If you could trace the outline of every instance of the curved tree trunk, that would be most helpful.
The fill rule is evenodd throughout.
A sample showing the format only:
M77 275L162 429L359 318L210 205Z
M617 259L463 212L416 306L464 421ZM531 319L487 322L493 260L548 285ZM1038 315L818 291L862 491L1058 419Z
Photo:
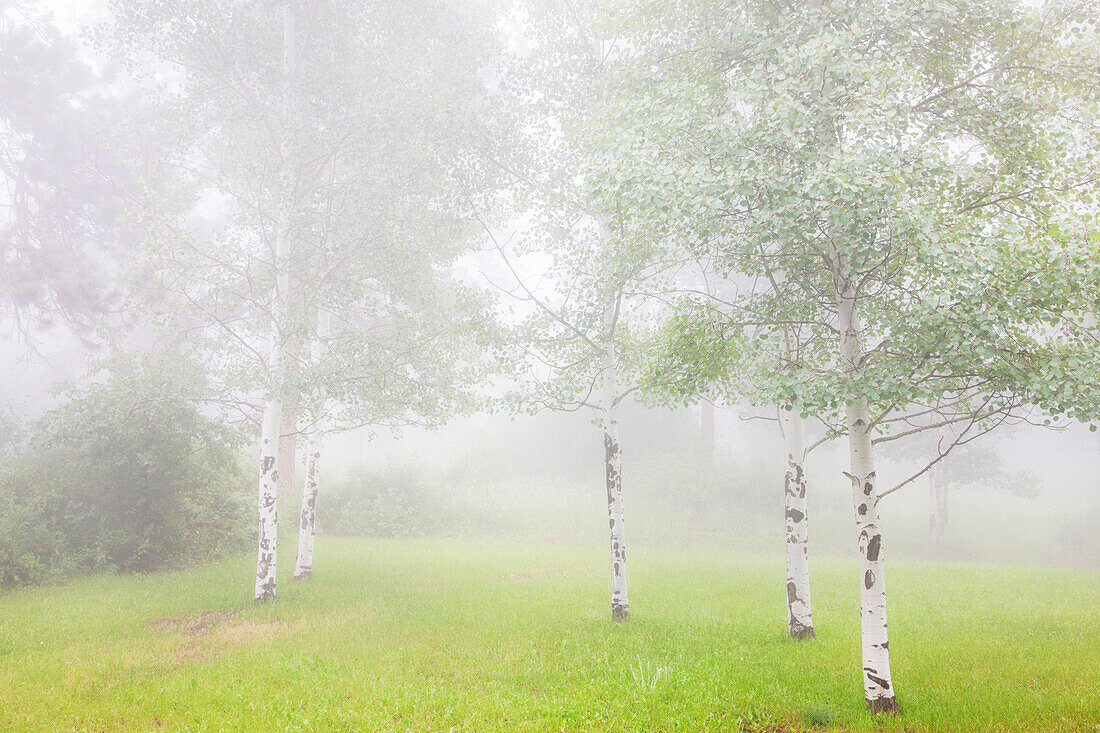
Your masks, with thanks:
M851 472L847 474L852 482L860 566L861 634L865 698L868 708L875 712L897 712L898 706L890 672L886 609L886 598L882 538L877 507L878 499L869 412L866 400L861 398L846 403L846 422L850 450ZM848 283L838 295L841 357L847 369L854 372L861 356L859 325L854 287Z
M318 474L322 435L319 431L311 434L308 441L306 478L303 490L297 556L294 577L295 581L308 580L312 574L313 550L315 533L316 503L318 492Z
M260 466L258 508L258 555L254 599L258 601L273 600L276 596L277 518L276 500L278 476L277 460L281 417L281 403L273 398L265 404L260 442Z
M800 407L796 406L790 411L780 408L780 424L783 435L786 459L786 472L784 477L787 567L787 580L786 587L789 636L800 640L814 637L811 609L810 582L808 558L808 522L805 477L803 467L805 455L804 438L804 422L799 411Z

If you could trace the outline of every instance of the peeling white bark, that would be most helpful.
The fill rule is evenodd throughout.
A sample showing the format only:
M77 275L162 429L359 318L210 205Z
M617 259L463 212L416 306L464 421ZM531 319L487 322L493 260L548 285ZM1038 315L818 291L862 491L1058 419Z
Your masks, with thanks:
M321 451L322 434L318 431L310 434L307 449L307 460L306 479L302 497L297 554L294 579L299 581L309 579L312 574L313 551L315 532L316 509L319 481L319 462Z
M804 423L797 405L790 411L780 408L780 424L783 437L786 459L786 471L784 479L786 531L787 575L786 591L788 615L788 630L791 637L797 639L814 638L811 610L810 582L808 558L808 524L806 490L804 471L805 450L804 439Z
M260 467L258 505L258 545L257 568L254 597L256 601L274 600L276 596L277 519L276 501L278 474L277 459L281 418L281 403L273 398L265 404L260 442Z
M877 507L878 499L869 412L866 400L862 398L846 403L846 422L850 450L851 472L847 474L852 482L860 566L861 630L864 686L866 704L873 712L895 712L898 708L890 671L886 608L886 598L882 538ZM848 284L838 292L838 305L841 357L845 368L855 371L861 354L860 331L854 286Z

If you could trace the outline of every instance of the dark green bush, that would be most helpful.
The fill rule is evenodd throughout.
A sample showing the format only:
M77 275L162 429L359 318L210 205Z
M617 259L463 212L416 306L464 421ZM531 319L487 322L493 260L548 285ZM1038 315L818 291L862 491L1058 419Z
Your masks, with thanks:
M321 531L339 535L391 537L416 535L432 531L440 525L440 500L436 493L430 489L424 473L411 464L398 463L370 469L358 468L345 478L329 483L330 490L319 500L325 503L318 511L318 526Z
M187 395L190 375L181 367L118 368L105 382L79 388L65 405L47 414L33 431L28 447L4 462L0 503L0 585L10 587L82 572L105 571L137 572L198 563L246 546L249 528L246 482L230 435L219 422L204 415Z

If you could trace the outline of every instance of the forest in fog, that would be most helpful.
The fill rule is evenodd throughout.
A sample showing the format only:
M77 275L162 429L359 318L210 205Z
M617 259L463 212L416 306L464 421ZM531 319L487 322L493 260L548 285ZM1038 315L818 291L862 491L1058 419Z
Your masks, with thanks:
M18 663L0 681L15 692L0 728L30 729L665 730L1097 730L1100 722L1100 226L1100 9L1082 0L0 0L0 582L0 654ZM35 708L34 679L68 702L57 712ZM138 645L118 659L100 651L126 638ZM887 556L899 575L887 596Z

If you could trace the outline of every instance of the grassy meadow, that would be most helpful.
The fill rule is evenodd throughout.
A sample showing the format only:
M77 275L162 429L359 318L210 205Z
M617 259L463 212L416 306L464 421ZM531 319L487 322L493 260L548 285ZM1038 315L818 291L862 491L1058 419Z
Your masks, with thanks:
M798 644L785 638L782 556L645 548L629 558L633 620L619 625L609 621L606 552L563 544L449 539L347 539L320 537L314 579L299 585L282 576L278 602L255 607L250 599L253 559L247 556L181 572L84 578L62 586L23 589L0 595L0 729L18 731L184 730L191 731L256 730L576 731L675 730L1089 731L1100 731L1100 573L1090 570L900 560L888 562L892 664L903 715L875 718L864 711L860 678L856 564L840 559L812 558L816 641Z

